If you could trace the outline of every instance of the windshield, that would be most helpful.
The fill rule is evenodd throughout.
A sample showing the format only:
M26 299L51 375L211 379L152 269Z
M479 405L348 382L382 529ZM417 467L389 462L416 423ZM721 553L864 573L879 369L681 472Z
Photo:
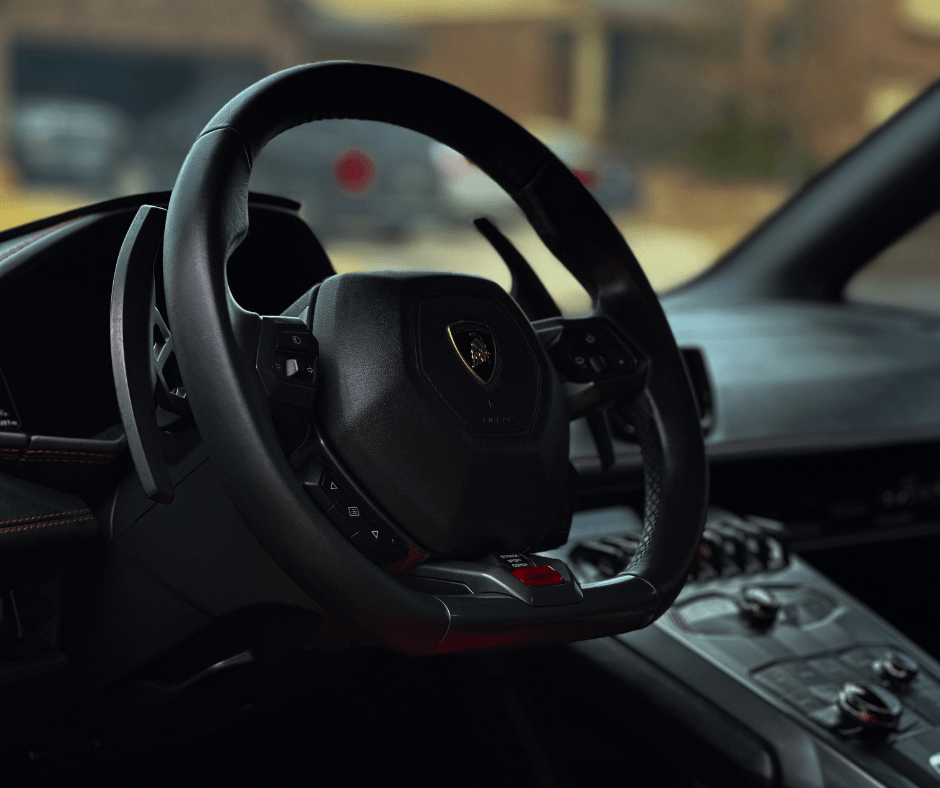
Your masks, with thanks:
M940 17L935 0L867 4L795 0L403 0L208 0L195 4L165 0L86 4L5 2L0 9L5 57L0 194L2 228L100 199L171 188L188 148L209 118L235 93L273 71L314 60L352 59L411 68L451 81L494 104L540 137L586 186L617 223L659 293L699 275L814 174L906 104L933 80L940 44ZM581 288L541 245L510 199L468 160L449 148L402 129L356 121L326 121L290 131L266 148L253 171L251 188L296 199L340 272L398 266L480 273L508 286L508 271L470 222L487 215L512 239L544 279L565 313L582 312L589 304Z

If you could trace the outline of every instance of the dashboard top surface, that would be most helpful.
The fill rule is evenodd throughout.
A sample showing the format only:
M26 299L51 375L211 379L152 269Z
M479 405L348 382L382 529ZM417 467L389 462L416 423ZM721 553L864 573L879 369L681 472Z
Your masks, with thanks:
M940 320L927 314L861 304L778 301L697 307L686 300L674 306L667 295L663 304L680 346L700 348L713 402L715 422L706 441L712 454L812 448L861 440L871 446L940 437L940 415L935 406L940 394ZM4 240L0 250L0 303L4 317L3 336L18 338L0 346L0 364L28 432L89 438L117 423L108 358L107 313L114 262L133 209L88 216ZM308 287L333 272L322 248L297 215L281 206L257 206L243 262L230 265L230 280L247 307L270 311L279 304L286 307ZM583 425L573 425L572 456L588 457L592 453ZM68 326L70 352L55 352L55 364L42 363L64 324ZM76 392L57 385L64 379L81 379L88 408L74 408ZM619 442L616 447L625 459L636 453L631 446Z

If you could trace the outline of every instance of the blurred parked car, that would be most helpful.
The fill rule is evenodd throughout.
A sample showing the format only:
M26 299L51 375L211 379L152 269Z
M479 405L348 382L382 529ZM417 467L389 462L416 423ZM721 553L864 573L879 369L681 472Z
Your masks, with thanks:
M593 144L576 131L553 119L535 118L525 124L531 132L550 148L574 173L607 212L617 213L635 208L640 203L636 172L611 153ZM440 143L433 143L430 148L430 156L443 181L446 198L455 212L467 218L485 214L497 219L506 219L519 214L510 197L491 179L460 153Z
M248 62L240 65L221 63L208 66L199 76L194 85L179 98L148 114L139 122L125 156L113 173L114 192L121 195L171 189L187 153L193 142L218 108L247 86L266 76L262 65Z
M11 152L24 180L33 184L78 186L90 188L110 186L110 177L117 162L122 160L132 134L132 121L124 111L110 103L91 99L76 99L46 96L27 96L17 100L13 107L10 126Z
M454 226L462 217L444 197L442 180L428 155L430 138L400 127L370 121L326 120L296 128L275 139L262 154L252 177L253 188L297 198L302 204L304 215L324 240L339 236L393 240L424 231Z
M295 128L275 138L262 152L252 170L251 189L292 198L302 203L302 214L324 241L339 237L386 240L398 239L418 230L452 225L462 217L442 195L439 174L428 155L429 138L395 126L367 121L325 120ZM190 146L220 106L261 75L229 72L212 73L182 99L150 115L141 126L115 176L115 191L124 194L171 189Z

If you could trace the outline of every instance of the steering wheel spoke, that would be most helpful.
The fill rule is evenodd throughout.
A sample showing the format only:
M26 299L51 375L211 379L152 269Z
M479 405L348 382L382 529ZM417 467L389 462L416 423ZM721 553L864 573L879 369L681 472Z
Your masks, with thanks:
M156 402L162 409L175 416L185 418L173 420L173 426L177 428L191 423L191 412L186 395L186 391L175 355L175 348L173 336L153 296L151 302L151 322L153 338L151 366Z

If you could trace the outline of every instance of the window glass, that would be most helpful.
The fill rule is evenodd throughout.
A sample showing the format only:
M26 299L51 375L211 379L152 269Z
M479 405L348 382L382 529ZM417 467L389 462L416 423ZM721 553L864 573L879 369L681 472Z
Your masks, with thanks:
M922 225L886 250L867 265L852 278L845 289L845 298L849 301L886 305L940 314L940 214L936 214Z
M864 3L843 0L373 0L144 0L132 3L6 0L0 11L0 229L105 198L171 188L188 149L204 124L226 101L252 82L284 68L311 61L356 60L416 70L454 83L504 111L541 138L584 184L623 232L658 292L667 291L702 273L809 179L935 81L940 45L937 0L906 0ZM508 283L508 273L471 226L472 218L486 214L529 254L566 311L582 309L585 295L536 241L509 200L470 161L423 138L372 125L331 122L291 131L261 155L251 188L301 200L303 213L343 271L374 266L434 266L476 272Z

